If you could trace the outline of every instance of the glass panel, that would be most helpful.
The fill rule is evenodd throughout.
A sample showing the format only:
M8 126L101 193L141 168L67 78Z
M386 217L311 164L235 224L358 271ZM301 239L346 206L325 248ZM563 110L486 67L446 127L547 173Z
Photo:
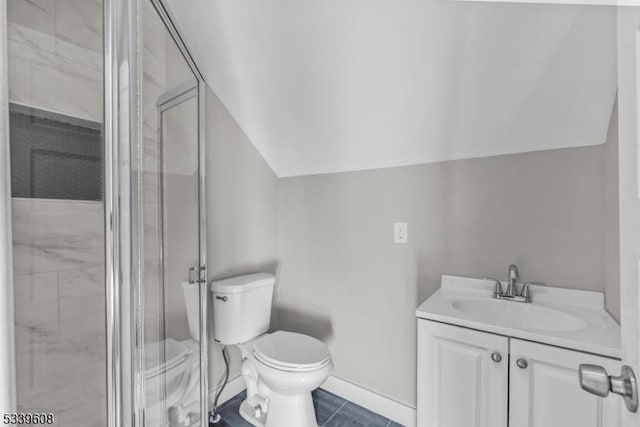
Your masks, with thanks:
M199 265L199 232L198 103L197 82L186 61L150 2L146 0L142 2L142 68L143 158L144 271L145 355L146 425L151 427L175 425L198 426L201 418L199 321L200 317L199 283L189 283L189 269Z
M17 392L19 413L52 413L53 423L37 418L40 424L69 427L106 426L105 286L104 271L104 207L102 199L103 47L103 4L101 0L83 1L55 0L35 2L12 0L6 3L8 18L8 66L11 109L10 122L10 142L12 158L13 226Z

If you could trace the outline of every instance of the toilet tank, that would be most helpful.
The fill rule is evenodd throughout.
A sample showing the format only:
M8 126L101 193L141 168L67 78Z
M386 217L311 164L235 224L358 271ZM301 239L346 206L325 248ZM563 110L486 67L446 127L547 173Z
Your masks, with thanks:
M200 303L199 284L197 283L182 282L182 286L185 305L189 329L191 338L195 341L199 341L199 335L200 325L199 321L200 317Z
M214 340L219 343L226 345L232 345L246 342L263 334L269 329L270 324L273 289L275 279L273 275L265 273L258 273L215 281L211 282L211 290L213 294Z

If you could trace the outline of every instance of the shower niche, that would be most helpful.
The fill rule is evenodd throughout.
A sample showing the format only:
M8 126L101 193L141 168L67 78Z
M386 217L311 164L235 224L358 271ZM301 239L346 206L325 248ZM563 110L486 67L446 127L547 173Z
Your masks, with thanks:
M15 104L10 104L10 137L12 196L23 198L80 200L102 201L103 176L102 157L103 148L101 124L61 114Z

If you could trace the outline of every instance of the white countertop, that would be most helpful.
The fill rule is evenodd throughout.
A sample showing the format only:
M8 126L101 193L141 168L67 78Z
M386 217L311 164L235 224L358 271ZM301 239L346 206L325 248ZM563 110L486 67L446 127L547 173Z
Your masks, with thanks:
M621 344L620 327L604 307L604 298L602 293L532 285L530 288L532 303L523 303L492 299L492 294L494 286L493 282L475 278L468 278L459 276L443 275L440 289L416 309L416 316L421 319L426 319L493 333L591 353L621 359ZM542 313L546 309L564 313L579 321L582 326L574 330L545 330L511 324L508 320L492 321L487 317L468 314L457 309L454 304L461 301L471 305L477 302L478 307L491 307L491 304L508 304L508 308L514 310L532 308L540 308ZM531 324L536 325L536 319L531 319Z

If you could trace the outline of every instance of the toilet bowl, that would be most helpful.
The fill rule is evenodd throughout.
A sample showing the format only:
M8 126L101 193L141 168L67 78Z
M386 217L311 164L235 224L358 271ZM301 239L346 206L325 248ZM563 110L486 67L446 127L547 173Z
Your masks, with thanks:
M322 342L306 335L282 331L278 331L271 334L265 334L250 342L239 345L243 360L241 372L247 386L247 398L240 408L240 415L254 426L282 426L317 427L311 392L325 382L334 367L328 350Z
M269 328L274 279L270 274L260 273L211 282L214 296L214 340L223 345L233 345L239 348L243 359L241 373L247 387L247 397L240 407L240 415L250 424L260 427L318 427L311 392L327 380L333 368L331 356L326 345L318 339L300 333L281 331L266 333Z

